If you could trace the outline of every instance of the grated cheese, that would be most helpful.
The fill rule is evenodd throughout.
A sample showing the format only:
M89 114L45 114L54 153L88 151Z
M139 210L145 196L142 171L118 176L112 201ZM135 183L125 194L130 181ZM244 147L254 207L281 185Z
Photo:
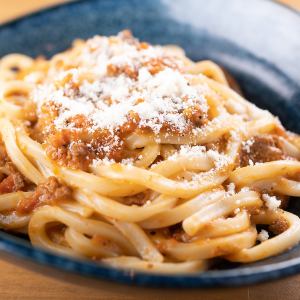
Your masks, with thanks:
M227 193L225 193L229 196L233 196L235 193L235 188L236 188L234 183L232 181L231 183L227 185Z
M251 146L253 145L254 141L254 139L252 138L250 139L242 142L242 146L243 150L245 150L247 154L248 152L248 155L251 151Z
M250 166L254 166L255 165L253 161L254 160L249 159L248 164Z
M257 240L261 242L263 242L269 239L269 235L267 231L263 229L262 229L258 235L257 236Z
M195 146L185 145L181 145L179 150L173 154L168 157L168 160L176 160L179 155L191 157L196 157L200 155L200 154L204 154L206 151L206 147L204 146L198 146L200 145Z
M213 150L210 150L206 152L208 156L214 163L216 168L220 168L224 166L229 163L230 159L226 156L218 152Z
M235 216L237 214L242 210L240 208L236 208L234 211Z
M262 197L262 198L265 202L266 207L271 210L275 210L280 207L281 203L282 202L275 197L276 196L271 196L267 194L263 194Z
M81 55L74 60L76 67L66 71L49 70L49 81L33 90L33 97L39 108L45 103L51 101L59 105L60 109L59 114L54 123L57 129L68 129L77 130L69 119L79 114L87 117L91 124L90 132L100 129L106 129L112 132L127 121L127 117L130 112L136 113L139 117L139 126L150 128L155 133L159 133L164 123L182 133L188 128L189 122L184 116L182 112L186 108L197 105L205 115L208 110L206 100L199 90L189 85L188 76L181 71L179 59L171 56L160 46L150 46L145 49L139 49L134 43L125 41L120 34L114 37L103 37L97 36L87 41L83 48ZM145 63L151 59L158 59L169 62L163 69L152 75ZM138 72L137 78L133 78L123 72L110 76L107 67L114 64L117 68L126 67ZM86 72L93 75L94 81L79 80ZM71 83L67 82L62 86L57 87L57 83L63 80L71 76ZM79 85L78 90L74 89L72 82Z

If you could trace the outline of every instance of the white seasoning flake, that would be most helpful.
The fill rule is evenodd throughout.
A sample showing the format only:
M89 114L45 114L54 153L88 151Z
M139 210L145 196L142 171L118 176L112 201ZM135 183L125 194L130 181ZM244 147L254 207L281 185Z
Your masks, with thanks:
M206 151L206 147L204 146L198 146L200 145L194 146L182 145L180 149L180 154L184 155L193 156L199 156L197 155L202 154Z
M144 207L146 207L150 205L151 205L151 201L149 200L148 199L144 205Z
M134 160L133 158L126 158L128 159L123 159L121 162L122 164L130 166L133 166Z
M204 146L197 146L181 145L179 151L168 157L168 160L173 160L177 159L178 156L188 156L189 158L193 157L197 157L204 154L206 151L206 147Z
M263 242L269 239L269 235L267 231L263 229L262 229L258 235L257 236L257 240L261 242Z
M93 160L91 165L93 166L91 167L97 168L98 166L105 165L110 165L116 163L115 160L111 159L109 159L106 157L102 159L95 159Z
M264 201L267 208L271 210L275 210L280 207L281 203L282 202L275 197L276 196L271 196L267 194L263 194L262 197L262 198Z
M249 166L254 166L254 163L250 158L248 162Z
M212 150L210 150L206 152L208 156L214 163L216 168L220 168L224 166L229 163L229 159L228 157L224 155L219 153L219 152Z
M54 123L57 129L76 129L70 119L75 116L82 115L93 125L88 129L91 133L98 129L113 131L127 122L127 118L130 113L136 113L139 118L139 126L152 129L154 133L158 134L165 123L180 132L185 132L189 125L190 121L186 119L182 112L187 108L195 106L200 107L202 113L207 114L208 106L205 98L199 89L190 85L188 75L181 70L181 61L170 54L162 47L148 45L145 49L138 47L138 41L133 38L129 41L123 37L121 32L118 36L106 37L97 36L87 41L79 54L72 63L75 67L66 71L53 68L49 70L49 78L45 83L34 89L33 98L40 109L43 104L50 101L56 103L60 108L59 114ZM151 59L168 63L156 72L151 73L148 64ZM110 73L109 68L113 65L115 70L126 68L136 72L136 76L132 76L126 72L120 72ZM88 78L85 74L89 74Z
M237 214L242 210L240 208L236 208L234 211L235 216Z
M252 138L250 139L242 142L242 147L244 151L245 149L246 153L248 153L249 154L251 150L251 146L253 145L254 141L254 139Z
M233 196L235 193L235 185L232 181L231 183L227 185L227 195L229 196Z
M230 133L231 136L233 140L238 141L239 140L239 136L237 132L235 130L231 130Z

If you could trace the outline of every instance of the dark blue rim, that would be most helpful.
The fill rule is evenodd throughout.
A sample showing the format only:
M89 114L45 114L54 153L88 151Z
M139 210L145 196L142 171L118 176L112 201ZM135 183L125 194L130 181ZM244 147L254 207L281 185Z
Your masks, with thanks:
M205 287L238 286L273 280L296 274L300 272L300 258L296 258L281 262L268 265L252 267L245 267L241 269L220 270L203 272L190 275L164 275L136 272L133 274L128 270L115 269L99 263L95 263L88 260L75 259L55 254L42 249L35 248L28 242L4 232L0 232L0 251L11 256L16 256L23 259L27 259L31 261L42 265L52 267L64 271L83 275L91 277L129 284L134 284L142 286L165 287L179 287L190 288ZM73 6L78 4L78 2L83 2L88 0L76 0L78 1L55 5L37 12L7 22L0 25L13 25L23 19L41 15L46 11L53 11L59 6ZM268 0L284 9L288 9L300 17L300 12L285 4Z
M1 231L0 236L0 250L12 255L38 263L42 265L53 267L64 271L112 281L129 284L136 284L141 286L180 287L190 288L203 287L237 286L257 283L280 278L300 272L300 257L286 261L265 266L260 266L253 268L234 269L228 270L207 271L203 273L199 273L188 275L166 275L152 274L140 272L132 272L128 270L115 269L105 265L91 262L87 260L75 259L68 257L57 255L44 250L32 247L29 242L14 237Z
M69 2L60 4L55 4L50 6L50 7L42 9L38 11L27 14L25 16L21 16L9 21L5 22L0 25L0 29L2 25L12 25L16 23L20 20L32 17L42 15L45 11L49 12L56 9L58 7L64 6L65 7L71 6L75 5L80 2L90 1L90 2L95 0L77 0ZM300 11L299 11L284 3L274 0L265 0L273 3L273 5L276 5L288 10L294 13L298 16L300 17Z

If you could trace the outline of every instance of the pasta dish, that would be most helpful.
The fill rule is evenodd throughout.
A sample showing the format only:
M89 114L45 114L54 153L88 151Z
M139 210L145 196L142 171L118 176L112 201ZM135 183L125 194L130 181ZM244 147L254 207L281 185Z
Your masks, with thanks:
M119 268L137 269L149 272L182 273L195 272L209 269L217 257L233 262L246 263L257 261L280 253L296 245L300 239L300 219L286 209L290 197L300 197L300 136L284 129L278 118L244 99L237 84L221 67L210 61L192 62L180 47L172 46L154 46L138 40L126 30L113 37L96 36L86 41L76 40L71 49L56 55L48 60L42 57L34 59L20 54L10 54L0 59L0 223L3 230L27 235L33 245L59 254L90 259Z

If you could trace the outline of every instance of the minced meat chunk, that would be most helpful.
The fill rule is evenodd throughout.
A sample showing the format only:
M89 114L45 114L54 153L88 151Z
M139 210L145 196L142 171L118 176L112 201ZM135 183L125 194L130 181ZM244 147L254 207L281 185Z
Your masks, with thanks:
M21 214L28 214L36 208L43 205L52 204L59 200L65 199L71 195L71 191L68 187L63 185L58 181L56 177L50 177L43 183L38 185L33 193L28 197L23 198L18 204L17 208L17 212Z
M7 170L8 175L0 182L0 194L10 193L12 192L16 192L23 189L25 185L25 180L23 176L14 166L12 162L7 161L9 159L7 158L8 159L4 163L3 168Z
M251 162L256 163L261 163L279 160L284 159L284 155L283 151L279 148L276 137L271 135L257 135L243 143L243 146L240 153L240 163L242 167L249 165Z

